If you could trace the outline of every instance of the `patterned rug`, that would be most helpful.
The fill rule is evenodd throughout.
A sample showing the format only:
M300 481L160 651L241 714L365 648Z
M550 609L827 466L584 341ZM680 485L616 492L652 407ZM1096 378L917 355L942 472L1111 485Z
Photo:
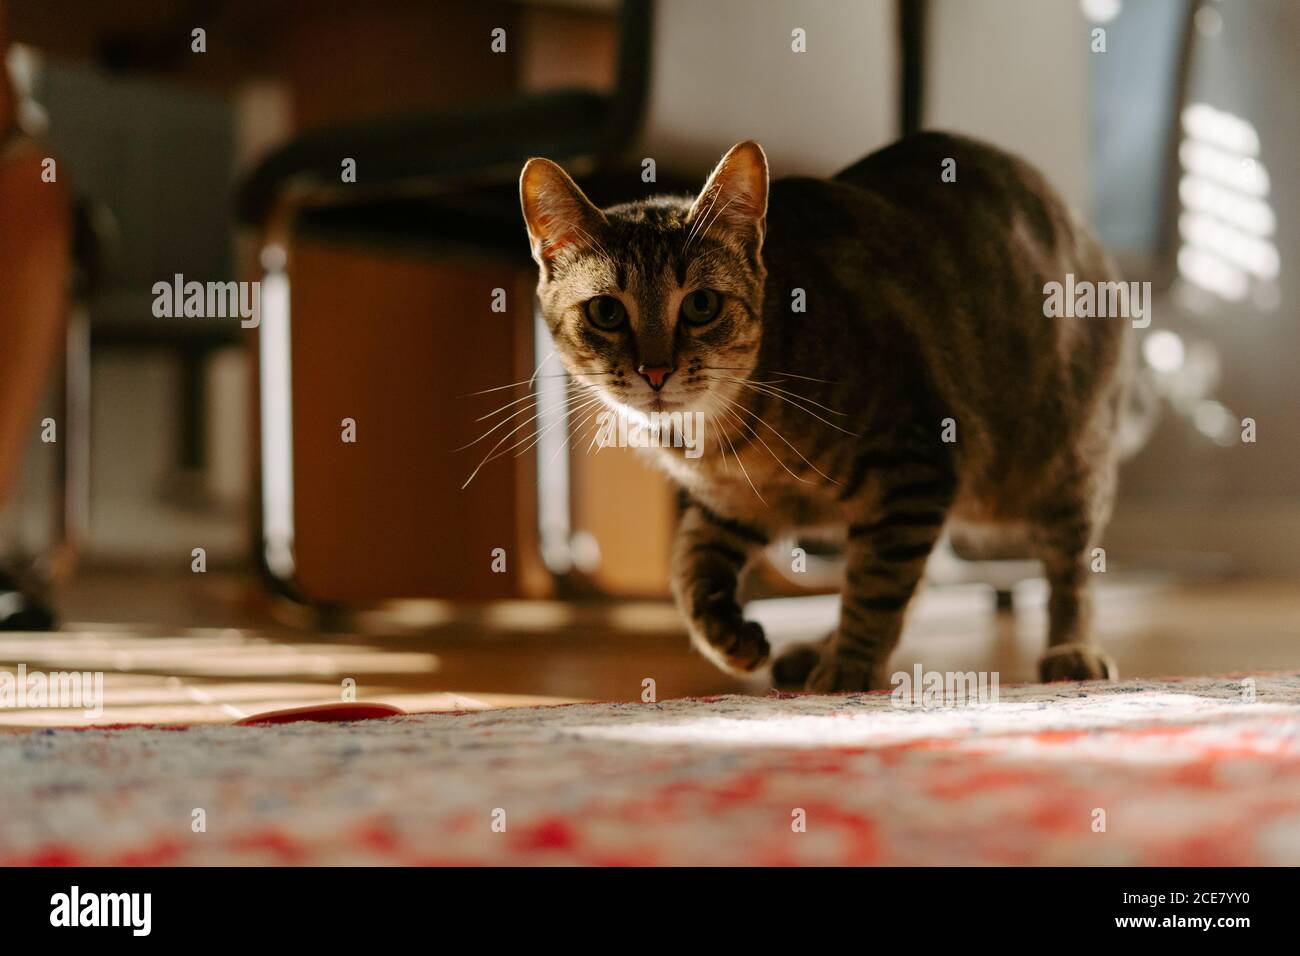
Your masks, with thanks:
M888 694L749 697L578 705L401 717L344 724L38 731L0 736L0 865L47 864L1221 864L1300 864L1300 674L1003 688L997 703L939 709L898 708Z

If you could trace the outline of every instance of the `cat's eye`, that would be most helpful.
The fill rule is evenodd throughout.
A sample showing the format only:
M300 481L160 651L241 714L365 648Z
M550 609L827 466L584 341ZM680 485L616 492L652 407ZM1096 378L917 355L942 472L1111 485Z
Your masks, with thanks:
M621 327L626 319L626 311L622 303L617 299L610 296L597 296L586 303L585 312L588 319L594 326L605 331L613 331Z
M712 290L706 289L699 289L690 293L683 299L680 311L682 318L690 325L703 325L712 321L718 314L722 300L721 296Z

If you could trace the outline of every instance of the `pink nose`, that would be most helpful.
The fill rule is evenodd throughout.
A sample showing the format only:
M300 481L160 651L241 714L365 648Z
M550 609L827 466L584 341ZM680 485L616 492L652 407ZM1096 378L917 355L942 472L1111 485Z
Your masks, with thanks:
M659 390L663 385L668 376L672 373L672 369L663 366L659 367L648 367L643 365L638 369L638 373L642 375L649 383L654 390Z

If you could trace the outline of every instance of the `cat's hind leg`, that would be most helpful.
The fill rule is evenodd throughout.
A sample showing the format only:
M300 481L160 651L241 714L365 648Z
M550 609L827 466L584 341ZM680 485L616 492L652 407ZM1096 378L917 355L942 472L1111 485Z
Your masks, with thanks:
M1098 536L1098 509L1087 501L1066 500L1041 513L1030 533L1036 554L1042 561L1049 587L1047 648L1039 662L1040 680L1045 681L1115 679L1118 672L1114 660L1091 641L1090 628L1092 609L1091 576L1091 546Z

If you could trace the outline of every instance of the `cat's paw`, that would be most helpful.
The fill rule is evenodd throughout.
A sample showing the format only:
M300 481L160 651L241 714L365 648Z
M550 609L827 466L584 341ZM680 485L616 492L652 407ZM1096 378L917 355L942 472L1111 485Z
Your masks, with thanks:
M802 689L807 679L820 660L826 642L821 642L796 644L784 650L774 661L772 667L773 684L780 689Z
M1044 682L1096 680L1117 680L1118 668L1113 658L1101 649L1091 645L1079 643L1071 643L1049 648L1039 660L1040 680Z
M805 690L817 693L829 693L878 689L884 686L882 669L861 661L845 658L828 651L822 654L806 680Z
M712 650L726 667L734 671L746 673L756 670L766 663L770 655L770 648L761 625L752 621L741 621L739 627L710 635L709 643Z

